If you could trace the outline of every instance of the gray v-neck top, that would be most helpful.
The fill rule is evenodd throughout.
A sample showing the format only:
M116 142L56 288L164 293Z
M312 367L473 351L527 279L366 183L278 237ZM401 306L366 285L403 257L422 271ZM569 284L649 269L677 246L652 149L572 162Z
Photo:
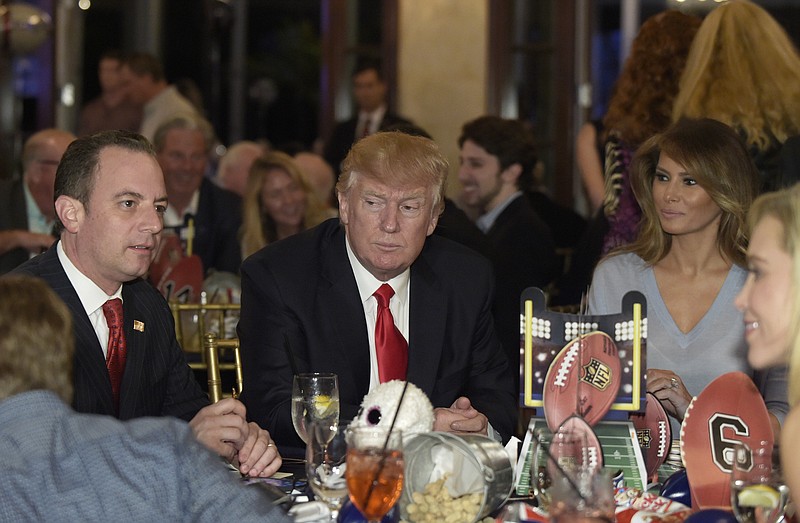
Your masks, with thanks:
M738 371L754 376L754 372L746 362L747 346L744 336L743 315L734 307L734 299L743 286L748 272L736 265L732 266L716 298L707 312L691 331L684 333L679 329L666 307L658 288L653 268L646 265L638 255L627 253L605 259L596 267L590 289L588 309L590 314L608 314L621 311L621 299L629 290L637 290L643 293L647 301L647 368L672 370L679 376L690 393L696 396L715 378L727 372ZM754 378L764 397L768 407L781 421L788 410L785 368ZM677 425L673 421L673 437L677 437Z

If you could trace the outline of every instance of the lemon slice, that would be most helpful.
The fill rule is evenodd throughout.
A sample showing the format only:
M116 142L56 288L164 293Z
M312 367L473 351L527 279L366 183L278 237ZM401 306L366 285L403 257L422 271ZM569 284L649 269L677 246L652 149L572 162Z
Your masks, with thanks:
M772 509L777 507L779 502L780 496L778 492L772 487L765 485L752 485L743 488L738 494L738 504L743 507L762 507Z
M314 397L314 406L316 415L321 418L326 416L328 412L331 407L332 403L331 397L328 395L318 395Z

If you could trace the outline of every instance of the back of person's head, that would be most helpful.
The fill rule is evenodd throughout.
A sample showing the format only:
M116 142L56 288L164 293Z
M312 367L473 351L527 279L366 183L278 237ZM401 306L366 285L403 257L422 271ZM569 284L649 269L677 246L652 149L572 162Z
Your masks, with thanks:
M438 215L443 210L445 184L449 166L447 161L434 141L429 139L398 132L379 132L359 140L351 149L342 164L342 171L336 186L337 193L346 196L361 176L390 187L406 189L410 188L427 187L432 191L432 211Z
M169 132L176 129L183 130L199 131L204 138L206 151L209 152L215 141L215 134L212 126L208 120L196 115L183 114L174 117L161 124L156 130L153 137L153 145L156 152L160 152L164 149L166 142L166 137Z
M748 214L748 223L750 234L762 219L769 217L776 219L780 224L782 228L781 234L778 238L778 244L791 258L792 262L789 295L793 297L792 302L786 304L790 320L789 341L789 361L790 365L789 386L789 404L794 406L800 403L800 183L783 190L766 193L758 197L754 202Z
M526 124L518 120L505 119L495 116L483 116L464 124L458 142L460 148L468 140L481 147L489 154L497 157L502 171L514 164L518 164L523 168L517 181L517 187L522 190L526 190L532 187L534 179L534 170L537 160L534 134Z
M54 198L64 195L78 200L89 211L88 203L94 186L95 175L99 167L99 158L102 150L109 147L119 147L130 151L143 153L155 158L155 153L152 146L148 140L139 134L124 130L102 131L93 135L78 138L69 145L63 156L56 172ZM60 233L63 228L61 221L57 217L55 226L56 234Z
M421 127L409 122L398 122L389 125L382 130L386 132L390 132L395 131L414 136L425 137L423 138L433 139L431 135Z
M126 56L124 63L135 75L140 77L146 75L151 77L155 83L165 81L165 77L163 67L160 60L152 54L141 52L135 52Z
M711 11L704 20L692 45L673 110L673 119L707 117L716 119L734 127L745 135L747 144L761 150L767 150L775 140L782 143L790 136L800 132L800 56L785 30L765 9L747 0L730 0Z
M11 275L0 278L0 400L28 391L39 390L53 391L67 403L71 403L73 394L72 375L72 361L74 341L72 330L72 316L67 307L42 279L22 275Z
M636 252L649 264L654 264L668 254L671 244L671 237L662 230L653 197L653 186L660 155L664 154L680 165L709 196L722 212L717 238L717 244L722 255L735 264L744 266L747 243L746 226L746 215L751 204L758 192L759 174L743 141L731 127L712 119L683 119L670 126L666 131L647 140L637 151L631 163L631 186L642 211L639 237L627 250Z
M674 10L668 10L648 18L642 25L632 43L630 53L616 82L603 123L605 130L617 133L621 139L631 147L635 147L654 134L667 128L671 122L673 104L694 36L701 24L700 18Z
M112 60L120 63L121 64L125 62L127 55L118 49L105 49L100 56L98 62L104 60Z

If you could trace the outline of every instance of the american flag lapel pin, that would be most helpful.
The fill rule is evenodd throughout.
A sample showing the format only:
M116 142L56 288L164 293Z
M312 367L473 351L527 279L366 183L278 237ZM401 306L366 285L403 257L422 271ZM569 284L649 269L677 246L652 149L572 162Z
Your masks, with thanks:
M134 330L141 332L144 332L144 323L138 320L134 320L133 325Z

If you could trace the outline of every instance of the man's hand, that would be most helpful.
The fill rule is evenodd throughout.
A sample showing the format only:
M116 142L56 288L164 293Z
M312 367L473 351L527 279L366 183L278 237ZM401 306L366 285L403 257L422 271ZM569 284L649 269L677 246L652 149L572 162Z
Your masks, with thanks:
M29 252L34 254L38 254L50 247L55 240L53 236L46 234L35 233L24 230L10 230L0 232L0 255L17 248L23 248Z
M231 398L227 398L201 409L189 423L198 440L208 448L239 467L241 472L253 476L270 476L280 467L282 461L276 447L267 432L254 423L246 423L246 408L240 401Z
M239 450L237 458L240 472L251 477L268 477L273 475L280 467L282 463L282 459L275 444L271 439L269 432L260 428L255 422L250 422L248 437L243 447Z
M438 408L434 410L435 419L433 430L440 431L467 434L479 434L488 435L488 421L487 417L475 409L468 398L464 397L459 397L450 408Z

